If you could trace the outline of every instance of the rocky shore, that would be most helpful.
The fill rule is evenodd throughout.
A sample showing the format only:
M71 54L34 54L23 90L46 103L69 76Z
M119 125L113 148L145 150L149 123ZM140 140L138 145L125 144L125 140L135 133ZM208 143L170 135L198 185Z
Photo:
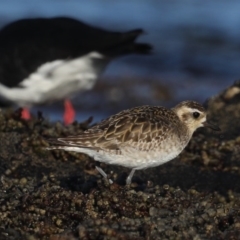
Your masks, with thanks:
M66 128L60 123L52 124L45 120L41 114L27 123L19 118L19 112L5 111L0 112L0 235L0 239L21 239L34 240L39 239L62 240L93 239L150 239L240 239L240 82L237 82L217 96L210 98L206 103L210 119L221 128L221 132L215 132L205 129L197 130L188 146L178 158L164 165L154 168L136 172L131 186L127 187L123 183L130 170L126 168L101 164L102 168L108 173L114 184L110 185L95 171L95 161L82 154L60 151L49 151L45 150L47 138L76 134L87 128L91 122L91 118L83 123L76 123Z

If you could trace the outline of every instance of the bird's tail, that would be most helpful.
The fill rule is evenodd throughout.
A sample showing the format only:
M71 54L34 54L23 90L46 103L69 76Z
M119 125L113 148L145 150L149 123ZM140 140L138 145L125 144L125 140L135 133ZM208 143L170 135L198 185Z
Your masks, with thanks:
M4 85L0 83L0 107L7 107L11 105L12 103L13 102L9 99L8 92L8 88L4 86Z
M49 138L44 140L50 145L47 147L46 146L46 150L47 150L61 149L65 146L67 145L65 144L57 138Z
M109 54L113 55L117 55L134 54L132 53L139 54L150 54L152 49L152 45L147 43L141 43L135 42L140 35L144 34L144 31L141 29L136 29L127 32L121 33L121 37L117 44L109 49Z

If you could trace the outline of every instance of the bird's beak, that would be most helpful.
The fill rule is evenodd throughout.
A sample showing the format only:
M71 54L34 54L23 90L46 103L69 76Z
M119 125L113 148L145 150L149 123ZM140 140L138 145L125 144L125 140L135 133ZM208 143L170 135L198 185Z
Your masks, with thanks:
M213 124L206 121L206 122L203 123L203 126L206 127L207 127L215 131L221 131L221 129L217 126Z

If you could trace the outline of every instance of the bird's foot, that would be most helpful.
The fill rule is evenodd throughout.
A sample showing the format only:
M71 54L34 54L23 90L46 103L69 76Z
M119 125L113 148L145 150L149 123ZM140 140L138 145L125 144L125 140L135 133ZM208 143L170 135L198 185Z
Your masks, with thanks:
M64 124L67 125L71 124L75 120L75 116L76 114L73 106L70 100L65 100L64 103L64 117L63 115Z
M31 115L28 109L27 108L23 108L21 112L21 118L26 120L30 120L31 119Z
M105 179L109 181L109 184L113 184L113 181L107 177L107 175L100 167L96 166L95 167L97 170L104 178Z

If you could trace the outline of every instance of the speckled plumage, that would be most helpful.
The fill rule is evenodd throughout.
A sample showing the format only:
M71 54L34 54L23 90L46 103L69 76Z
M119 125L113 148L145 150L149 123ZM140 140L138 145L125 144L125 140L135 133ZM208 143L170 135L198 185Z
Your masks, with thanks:
M123 111L106 119L79 135L64 138L50 139L49 142L54 145L56 145L47 149L60 149L85 153L94 158L95 160L109 164L121 165L133 169L127 180L127 184L131 183L131 179L134 172L136 170L157 166L169 161L176 157L186 146L191 138L193 133L198 127L202 127L206 122L206 114L204 109L199 103L191 101L185 101L170 109L157 106L142 106ZM196 119L193 114L197 112L199 116Z

